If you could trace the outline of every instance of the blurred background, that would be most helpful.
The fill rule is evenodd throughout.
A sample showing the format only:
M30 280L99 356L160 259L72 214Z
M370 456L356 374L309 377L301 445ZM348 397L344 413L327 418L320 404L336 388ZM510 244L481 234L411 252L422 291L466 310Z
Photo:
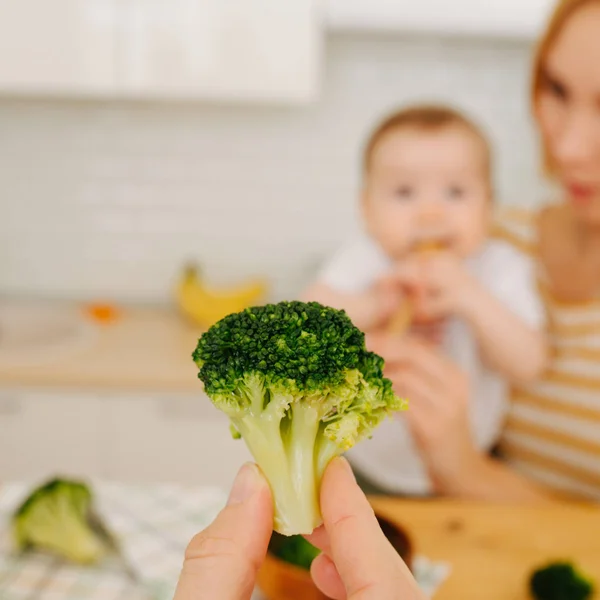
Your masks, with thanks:
M415 3L378 0L314 0L234 2L175 0L0 0L0 293L5 300L0 306L0 480L43 476L55 470L130 480L179 480L228 484L245 449L209 427L202 436L203 417L222 418L211 406L186 397L199 388L190 358L196 332L179 314L174 293L186 262L197 261L206 283L222 293L257 278L269 279L269 299L293 298L313 276L323 258L357 231L361 146L373 126L386 112L412 101L446 101L466 111L486 129L495 147L498 202L531 204L543 198L536 147L528 110L528 80L532 45L549 9L549 0L522 2L461 0L451 12L442 0ZM232 449L219 464L186 458L203 453L215 437Z
M201 259L207 274L217 282L258 274L271 276L276 297L293 296L313 273L316 264L357 227L357 191L361 145L376 121L388 111L411 101L444 100L464 110L484 126L495 148L498 201L528 204L540 199L538 157L529 118L528 91L532 43L550 7L549 0L515 2L461 0L451 12L442 0L415 3L380 0L295 0L279 7L267 0L248 3L140 0L1 0L0 5L0 185L0 288L3 293L85 298L107 297L134 302L168 302L174 273L186 258Z
M550 10L551 0L420 0L292 0L282 1L159 0L0 0L0 483L39 481L56 474L144 485L163 483L227 487L247 453L244 444L229 439L227 420L203 398L190 356L199 333L218 316L221 299L228 308L258 293L271 300L293 298L313 277L322 259L357 231L361 148L372 126L387 112L409 102L441 101L465 111L486 130L494 147L497 202L530 206L548 197L538 166L538 149L529 114L529 73L533 44ZM184 268L195 262L195 276Z

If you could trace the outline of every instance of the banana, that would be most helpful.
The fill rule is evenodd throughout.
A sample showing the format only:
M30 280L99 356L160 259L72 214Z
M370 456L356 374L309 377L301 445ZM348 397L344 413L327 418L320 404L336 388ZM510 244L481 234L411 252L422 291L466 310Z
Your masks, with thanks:
M242 285L225 289L208 289L200 278L196 265L189 265L185 270L183 276L176 289L176 299L180 310L185 316L198 325L208 327L229 314L238 312L256 303L267 294L267 283L262 280L255 280Z

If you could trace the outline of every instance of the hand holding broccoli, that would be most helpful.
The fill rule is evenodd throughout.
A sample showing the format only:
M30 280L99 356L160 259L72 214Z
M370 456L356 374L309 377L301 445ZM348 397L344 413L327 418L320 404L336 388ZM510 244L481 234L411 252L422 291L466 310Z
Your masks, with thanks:
M321 479L328 462L368 436L390 413L406 408L406 403L394 394L391 382L383 377L383 359L365 348L364 334L354 326L345 313L316 303L283 302L279 304L253 308L229 316L214 325L201 338L193 355L207 394L215 405L229 416L233 428L245 441L270 485L275 503L274 525L277 532L287 535L312 532L321 522L318 498Z
M408 569L384 536L366 498L356 483L346 460L336 458L326 469L321 490L321 502L324 524L310 539L324 551L313 561L311 572L316 585L329 597L351 600L425 600ZM272 501L268 484L254 465L245 465L238 474L227 506L209 527L195 537L190 543L174 600L248 600L252 592L257 571L266 554L272 526Z

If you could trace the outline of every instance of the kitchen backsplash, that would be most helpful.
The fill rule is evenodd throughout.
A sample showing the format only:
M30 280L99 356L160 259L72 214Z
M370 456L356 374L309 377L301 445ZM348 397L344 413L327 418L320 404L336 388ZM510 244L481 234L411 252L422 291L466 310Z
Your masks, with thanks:
M536 144L528 113L527 93L530 47L524 43L341 35L328 39L323 97L317 105L299 109L195 104L110 103L3 99L0 103L0 293L149 301L168 301L172 282L183 262L191 258L201 260L210 279L218 284L264 272L274 278L274 297L293 296L327 253L357 228L358 163L360 147L372 124L387 111L403 103L424 100L448 101L466 110L487 128L496 149L498 201L523 204L538 202L546 192L538 176Z

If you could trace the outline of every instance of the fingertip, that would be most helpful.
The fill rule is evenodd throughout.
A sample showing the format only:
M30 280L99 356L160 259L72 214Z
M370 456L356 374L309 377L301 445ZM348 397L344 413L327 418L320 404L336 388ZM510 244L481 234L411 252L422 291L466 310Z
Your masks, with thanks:
M242 503L248 500L254 495L269 489L268 483L264 476L256 464L252 462L247 462L239 470L234 481L227 503L229 506Z
M311 534L306 535L302 536L310 543L322 551L328 551L329 545L327 534L323 525L321 525L314 530Z
M313 581L319 590L326 596L334 600L341 600L346 598L346 592L345 587L335 565L330 557L326 554L321 554L313 560L310 571Z
M344 489L352 485L356 485L356 480L352 468L346 458L340 456L331 460L324 472L321 488L321 504L323 504L328 498L332 496L336 497L344 493Z
M325 528L330 535L330 526L338 520L340 514L344 512L361 511L368 509L372 511L369 503L364 493L358 485L350 463L343 457L336 457L329 464L324 474L321 489L321 507Z
M338 456L331 460L327 470L336 469L334 470L339 470L342 474L341 476L352 480L355 484L356 480L352 468L348 460L343 456Z

